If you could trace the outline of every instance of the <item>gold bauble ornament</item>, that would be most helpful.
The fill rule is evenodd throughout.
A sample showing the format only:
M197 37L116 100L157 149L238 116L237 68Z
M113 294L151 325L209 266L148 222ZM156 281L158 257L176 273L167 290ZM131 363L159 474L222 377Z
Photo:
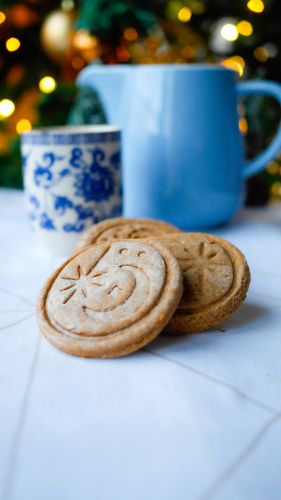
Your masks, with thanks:
M56 10L49 14L46 18L42 26L40 34L40 40L43 48L47 54L54 62L61 63L65 58L71 47L71 41L74 28L74 18L73 13L60 10Z

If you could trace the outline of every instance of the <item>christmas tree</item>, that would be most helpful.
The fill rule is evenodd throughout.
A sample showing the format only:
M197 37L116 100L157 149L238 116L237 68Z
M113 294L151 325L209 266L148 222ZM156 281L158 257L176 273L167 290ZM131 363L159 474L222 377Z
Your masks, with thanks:
M0 1L1 86L0 107L0 185L21 186L19 138L21 132L36 126L70 123L101 123L105 121L105 116L97 95L91 90L79 91L75 86L75 78L79 71L90 62L109 64L192 63L204 62L219 63L234 69L241 78L265 78L280 81L281 37L280 23L281 5L277 0L236 0L229 2L222 0L150 0L135 1L129 0L67 0L25 1ZM249 158L254 156L269 143L279 122L279 106L268 97L251 97L239 106L240 116L240 128L246 139L246 153ZM261 203L267 200L268 196L281 198L281 155L269 164L265 172L249 182L248 201L252 203Z

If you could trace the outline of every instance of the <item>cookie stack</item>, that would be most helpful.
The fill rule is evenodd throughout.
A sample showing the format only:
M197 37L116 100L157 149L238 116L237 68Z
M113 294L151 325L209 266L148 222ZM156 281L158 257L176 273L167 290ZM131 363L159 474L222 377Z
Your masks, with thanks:
M238 249L224 239L204 233L184 233L175 227L164 222L145 219L115 218L96 224L82 236L76 253L54 272L44 285L39 295L37 307L37 318L40 330L49 341L61 350L78 356L104 358L118 357L136 351L158 336L161 331L173 334L205 331L228 319L245 299L250 280L250 273L244 256Z

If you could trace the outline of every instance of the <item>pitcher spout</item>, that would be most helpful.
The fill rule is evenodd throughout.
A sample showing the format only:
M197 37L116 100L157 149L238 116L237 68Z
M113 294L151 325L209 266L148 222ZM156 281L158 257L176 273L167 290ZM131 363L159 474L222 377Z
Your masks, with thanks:
M108 122L119 126L123 128L122 117L122 113L123 89L126 75L130 67L118 65L106 66L92 64L81 71L77 79L77 82L80 87L88 87L93 88L97 91L100 98L106 114Z

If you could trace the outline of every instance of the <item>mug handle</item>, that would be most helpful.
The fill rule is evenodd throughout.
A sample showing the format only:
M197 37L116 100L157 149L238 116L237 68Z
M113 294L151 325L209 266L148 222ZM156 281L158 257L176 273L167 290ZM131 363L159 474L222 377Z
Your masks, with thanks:
M269 161L273 160L281 148L281 123L280 123L274 139L266 149L256 157L246 162L244 166L243 177L246 178L256 174L265 168L265 166ZM276 99L281 106L281 84L269 81L250 81L248 82L244 82L238 83L238 92L239 96L243 95L264 94L268 95Z

